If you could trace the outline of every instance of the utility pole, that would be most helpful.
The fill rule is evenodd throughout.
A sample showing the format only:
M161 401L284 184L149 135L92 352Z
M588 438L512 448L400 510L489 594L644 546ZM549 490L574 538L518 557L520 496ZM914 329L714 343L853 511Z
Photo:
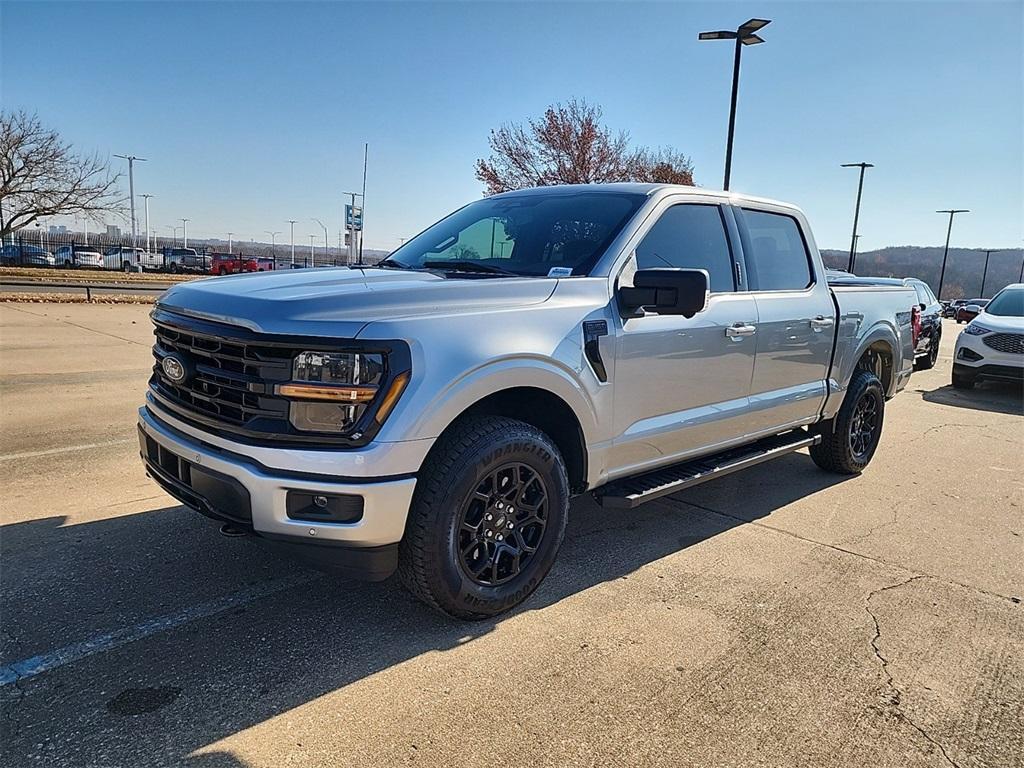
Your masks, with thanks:
M182 218L183 226L182 225L183 235L183 247L186 248L188 247L187 234L187 223L191 220L187 218Z
M855 207L855 212L848 267L849 272L853 274L856 248L856 242L858 238L857 231L862 194L865 169L874 167L872 163L861 162L859 163L852 163L842 164L841 167L860 167L858 190Z
M143 194L141 195L144 199L145 211L146 247L146 253L150 252L150 234L149 211L149 199L155 195L149 194Z
M295 252L294 229L294 225L298 220L287 220L290 225L291 254L291 265L294 269L295 259Z
M235 233L231 232L227 232L228 239L229 243L229 252L228 250L229 255L232 255L232 250L233 242L232 238Z
M728 131L723 189L728 192L730 185L734 134L738 96L738 86L740 70L741 53L743 45L754 45L766 42L755 33L772 22L768 20L752 18L733 31L729 30L699 33L698 39L702 41L727 39L735 40L734 62L730 112Z
M971 212L967 209L947 209L936 211L938 213L949 214L949 221L947 231L947 235L944 250L937 298L941 300L943 284L950 239L952 225L954 216L959 213L964 213Z
M137 228L135 211L134 194L133 167L135 161L143 162L148 160L146 158L142 158L131 155L114 155L114 156L128 161L129 173L130 198L131 225L133 240L133 246L137 244Z

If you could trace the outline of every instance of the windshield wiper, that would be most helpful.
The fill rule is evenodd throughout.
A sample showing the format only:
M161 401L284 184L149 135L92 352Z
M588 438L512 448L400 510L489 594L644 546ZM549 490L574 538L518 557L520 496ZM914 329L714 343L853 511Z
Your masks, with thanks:
M515 276L522 276L517 273L489 264L468 260L428 260L423 262L423 266L427 268L433 268L445 270L471 272L485 274L495 274Z
M391 258L386 258L374 265L374 266L380 268L386 268L407 270L414 269L410 266L390 259Z

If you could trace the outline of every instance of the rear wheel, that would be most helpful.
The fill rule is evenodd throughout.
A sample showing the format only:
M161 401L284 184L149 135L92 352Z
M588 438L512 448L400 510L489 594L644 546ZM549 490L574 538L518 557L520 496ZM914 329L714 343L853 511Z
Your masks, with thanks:
M884 391L878 378L871 371L859 370L854 375L845 399L836 416L822 427L822 440L810 448L811 457L818 466L825 470L842 474L857 474L863 471L870 462L880 440L884 416Z
M930 343L928 353L924 356L915 360L914 369L918 371L932 369L936 365L937 361L941 336L936 336Z
M226 267L222 266L218 268L218 274L222 276L227 275L228 271Z
M172 262L169 267L169 271L173 274L178 272L178 266L177 262Z
M126 261L124 261L122 265L122 269L125 273L129 273L133 270L132 269L130 262Z
M423 467L411 507L406 532L399 549L399 575L404 585L417 597L440 612L462 619L483 619L511 609L532 594L550 570L562 541L568 512L569 487L566 469L559 451L547 435L526 423L499 417L470 418L442 438Z

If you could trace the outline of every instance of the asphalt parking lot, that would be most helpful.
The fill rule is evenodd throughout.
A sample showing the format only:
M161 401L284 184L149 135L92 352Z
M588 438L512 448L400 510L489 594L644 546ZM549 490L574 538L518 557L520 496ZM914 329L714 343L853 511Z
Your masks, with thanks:
M0 304L0 497L2 501L2 657L0 663L1 763L6 766L527 766L1024 766L1024 406L1019 388L985 385L965 394L948 386L956 327L947 321L939 366L914 376L906 392L889 404L881 447L867 473L851 480L824 474L800 453L630 512L603 511L588 499L576 500L561 558L540 591L519 611L492 622L458 624L432 614L392 582L370 585L325 577L278 557L253 540L222 538L216 524L176 504L145 477L138 458L134 419L151 363L148 306Z

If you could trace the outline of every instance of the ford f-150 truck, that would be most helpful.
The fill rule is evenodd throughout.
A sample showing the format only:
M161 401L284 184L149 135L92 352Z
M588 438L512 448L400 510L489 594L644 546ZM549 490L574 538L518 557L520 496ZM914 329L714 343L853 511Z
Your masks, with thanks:
M904 388L914 366L914 289L861 282L831 287L805 216L792 204L672 185L612 184L537 188L497 195L471 203L417 235L375 267L300 270L183 282L163 294L154 310L155 365L139 423L141 454L151 478L183 503L223 523L225 533L250 533L333 570L379 580L397 571L404 584L427 604L457 618L483 618L508 610L530 595L549 571L562 542L571 497L591 491L604 505L626 508L804 448L820 468L856 474L869 464L880 439L886 400Z

